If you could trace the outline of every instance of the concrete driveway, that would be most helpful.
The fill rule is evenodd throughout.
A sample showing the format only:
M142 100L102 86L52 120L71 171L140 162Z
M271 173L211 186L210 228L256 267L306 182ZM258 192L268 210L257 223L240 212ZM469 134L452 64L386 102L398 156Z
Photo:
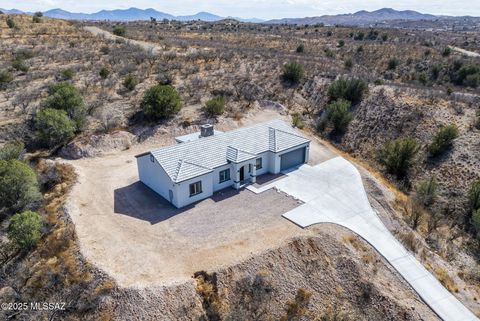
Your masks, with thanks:
M343 226L358 234L373 246L402 276L432 309L445 321L469 321L478 320L475 315L456 299L424 266L397 241L384 225L370 205L362 182L360 174L352 164L341 157L337 157L315 166L304 165L299 168L288 173L285 178L273 182L260 188L251 186L247 188L256 193L260 193L274 187L304 202L304 204L284 214L285 218L304 228L314 224L323 223L331 223Z

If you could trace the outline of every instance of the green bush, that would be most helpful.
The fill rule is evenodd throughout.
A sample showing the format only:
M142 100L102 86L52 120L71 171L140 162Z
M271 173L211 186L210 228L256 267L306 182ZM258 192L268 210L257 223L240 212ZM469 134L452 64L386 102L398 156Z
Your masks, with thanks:
M0 85L6 84L14 80L13 76L10 72L6 71L0 71Z
M20 58L13 59L12 66L15 70L24 72L28 72L29 68L28 64L24 60Z
M12 17L7 17L6 21L7 25L10 29L12 29L16 27L16 24Z
M124 37L126 34L126 28L125 26L117 25L113 27L113 33L114 35Z
M283 74L282 76L284 80L294 84L298 83L303 79L304 75L304 69L302 65L300 63L296 62L292 62L285 64L283 67Z
M436 179L433 175L432 177L422 180L418 183L415 190L416 194L415 196L417 201L424 206L429 206L433 204L436 198L437 194L438 184Z
M105 45L101 47L100 50L102 54L106 55L110 53L110 48L106 45Z
M345 60L344 65L346 69L351 69L353 66L353 60L351 58L347 58L349 59Z
M302 44L301 44L297 47L296 52L299 53L304 53L305 49L304 45Z
M32 18L32 22L35 23L41 23L42 20L40 16L38 16L34 15Z
M364 95L368 90L368 85L364 80L352 78L350 79L346 79L340 78L331 84L328 90L328 94L330 101L334 101L340 99L344 99L349 101L355 104L359 103L362 99Z
M469 86L475 88L480 85L480 65L472 63L468 64L464 64L462 61L456 60L450 67L450 77L451 81L457 85L462 86Z
M339 40L338 43L338 47L340 47L340 48L344 46L345 45L345 41L343 40Z
M168 118L179 112L182 107L182 103L181 99L179 95L173 86L169 85L157 85L150 88L146 91L144 95L141 103L141 107L145 114L149 117L156 119Z
M43 13L39 11L35 12L34 15L35 17L39 17L39 18L43 17Z
M109 76L111 71L110 70L108 67L102 67L99 72L100 77L103 79L109 78L107 77Z
M76 128L74 121L72 121L64 110L49 108L42 108L37 114L35 119L36 137L41 144L49 148L64 145L70 141L74 136Z
M446 152L452 145L454 139L458 137L459 133L457 126L453 124L443 127L438 131L434 137L433 141L428 147L429 154L433 157L438 156Z
M36 174L27 164L18 160L0 160L0 213L5 214L11 214L22 211L31 207L40 200L41 196Z
M64 80L71 80L75 75L75 71L69 68L61 71L61 78Z
M224 113L225 105L225 98L221 96L210 99L206 102L205 109L206 113L210 116L214 116L223 114Z
M138 78L133 74L128 74L124 80L123 82L123 86L128 90L131 91L135 89L139 82Z
M298 113L294 113L292 116L292 125L297 128L302 129L306 126L305 125L300 116Z
M445 47L443 51L442 52L442 56L446 57L450 55L451 53L451 49L449 47Z
M397 176L400 179L408 175L409 172L416 162L416 158L420 148L417 140L410 138L400 138L387 143L382 149L380 153L380 162L385 166L387 171L392 174Z
M8 238L16 244L20 248L23 250L31 249L39 240L41 238L42 220L39 214L35 212L30 211L26 211L21 213L18 213L11 217L10 222L8 228Z
M468 194L469 204L470 207L472 211L476 211L476 210L480 209L480 180L479 180L475 182L474 182L471 187Z
M351 113L349 111L351 104L348 100L340 99L328 105L326 109L327 117L326 115L327 120L333 127L334 132L341 133L345 132L350 122L353 118Z
M70 119L74 121L75 125L75 130L80 130L84 127L86 120L86 110L83 98L77 88L68 82L62 82L49 87L49 96L43 101L43 107L65 111Z
M364 39L365 35L363 32L358 32L358 33L354 35L354 40L358 40L360 41Z
M388 70L395 70L399 64L399 62L397 58L391 58L390 60L389 58L388 65Z
M16 159L18 160L22 154L24 149L24 145L22 141L17 141L15 142L11 142L6 144L2 147L0 149L0 160L12 160Z

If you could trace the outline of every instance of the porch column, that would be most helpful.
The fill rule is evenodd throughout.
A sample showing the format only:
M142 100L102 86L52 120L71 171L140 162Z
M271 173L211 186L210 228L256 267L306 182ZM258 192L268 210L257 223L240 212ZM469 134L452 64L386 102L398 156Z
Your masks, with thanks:
M256 162L255 159L253 163L251 163L252 168L252 172L250 173L251 179L251 183L256 183Z
M236 189L239 189L240 187L240 166L239 168L238 164L233 164L233 179L234 183L233 187Z

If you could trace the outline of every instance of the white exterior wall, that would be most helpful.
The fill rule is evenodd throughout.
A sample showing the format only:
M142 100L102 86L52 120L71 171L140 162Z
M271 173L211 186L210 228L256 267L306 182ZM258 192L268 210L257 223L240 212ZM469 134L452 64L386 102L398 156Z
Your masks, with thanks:
M170 188L173 192L174 196L173 202L175 202L175 187L173 183L166 173L156 160L154 158L154 162L151 162L150 153L145 155L137 158L137 165L139 176L140 181L159 194L164 198L170 202L169 192Z
M213 195L213 173L209 173L204 175L185 181L176 184L176 199L178 201L173 204L178 208L180 208L190 204L209 197ZM190 197L189 185L198 181L202 181L202 193L198 194L194 196Z
M259 175L265 174L271 171L271 155L274 153L267 151L269 152L266 152L259 154L257 158L262 158L262 168L256 170L256 176L261 176Z
M214 169L213 174L212 172L213 187L213 191L215 192L228 187L232 186L234 183L234 169L232 165L228 164L229 165L222 166ZM230 180L222 183L219 182L219 173L226 169L230 169Z

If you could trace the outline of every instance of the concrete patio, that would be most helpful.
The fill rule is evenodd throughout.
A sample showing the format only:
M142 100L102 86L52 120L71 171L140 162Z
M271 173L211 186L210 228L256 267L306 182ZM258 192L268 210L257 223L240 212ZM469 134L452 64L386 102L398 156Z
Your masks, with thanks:
M284 214L282 216L303 228L314 224L325 223L331 223L343 226L358 234L369 243L392 265L439 317L446 321L473 321L479 319L459 301L411 254L395 238L384 225L370 205L359 173L353 165L342 157L337 157L315 166L304 165L287 173L285 177L260 187L251 186L247 188L256 193L261 193L271 188L276 188L304 202L304 204Z

